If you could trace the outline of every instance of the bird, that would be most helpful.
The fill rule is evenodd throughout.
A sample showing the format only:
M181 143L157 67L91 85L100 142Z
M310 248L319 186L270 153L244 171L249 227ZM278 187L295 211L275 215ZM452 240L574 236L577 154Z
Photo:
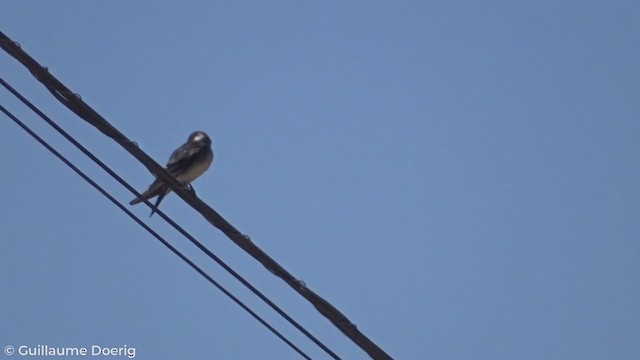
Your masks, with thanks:
M214 155L211 146L212 142L209 136L203 131L195 131L189 135L186 142L174 151L171 155L165 169L168 172L187 187L195 194L195 191L191 185L191 183L209 169L213 161ZM158 197L154 206L151 211L150 217L154 214L163 198L173 190L157 176L155 180L148 189L139 196L132 200L129 204L134 205L157 196Z

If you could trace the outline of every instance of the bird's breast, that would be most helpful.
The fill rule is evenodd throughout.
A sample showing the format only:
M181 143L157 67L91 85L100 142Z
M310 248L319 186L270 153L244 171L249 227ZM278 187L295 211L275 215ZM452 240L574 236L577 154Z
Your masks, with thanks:
M209 150L199 159L193 162L193 164L182 174L176 177L177 179L186 184L190 183L203 174L210 166L213 160L213 154L211 150Z

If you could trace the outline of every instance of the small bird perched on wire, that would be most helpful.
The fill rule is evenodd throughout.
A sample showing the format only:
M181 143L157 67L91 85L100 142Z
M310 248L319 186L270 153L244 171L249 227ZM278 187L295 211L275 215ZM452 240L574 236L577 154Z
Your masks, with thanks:
M195 131L189 137L186 143L182 145L172 153L170 158L165 168L169 173L186 186L193 192L195 192L190 183L200 176L209 168L213 161L214 155L211 146L212 142L209 136L203 131ZM130 202L131 206L158 196L156 202L151 212L151 216L153 215L163 198L173 190L158 177L146 191Z

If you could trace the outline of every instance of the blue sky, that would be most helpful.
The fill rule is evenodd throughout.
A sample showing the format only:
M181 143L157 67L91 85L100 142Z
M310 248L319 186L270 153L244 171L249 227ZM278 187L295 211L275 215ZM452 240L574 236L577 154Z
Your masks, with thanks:
M640 5L635 1L353 2L65 2L6 2L0 15L1 29L161 164L197 128L210 133L216 157L212 169L194 183L198 195L300 279L343 311L364 333L397 359L632 359L640 357L640 167L640 115ZM0 345L136 346L136 358L297 359L298 355L220 293L2 115L0 119L0 151L5 154L0 180L5 190L0 206L0 278L4 291L0 301ZM173 194L163 201L162 208L346 360L368 358L299 296L211 226ZM126 152L58 103L23 67L3 52L0 56L0 74L140 190L153 181L149 172ZM154 216L149 223L316 359L328 357L256 299L160 219ZM133 197L2 89L0 101L125 203ZM134 211L146 219L149 209L139 205Z

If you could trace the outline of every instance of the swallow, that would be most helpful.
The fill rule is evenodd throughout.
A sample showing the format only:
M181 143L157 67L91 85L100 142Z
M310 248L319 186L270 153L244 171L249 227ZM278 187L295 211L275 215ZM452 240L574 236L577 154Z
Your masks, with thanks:
M192 191L195 193L190 183L200 176L211 166L214 156L211 146L212 142L209 136L204 131L194 131L188 138L187 142L182 145L172 153L168 162L165 168L168 172ZM138 197L131 201L129 205L134 205L157 196L156 203L152 209L150 217L154 214L163 198L172 191L170 187L157 177L147 190Z

